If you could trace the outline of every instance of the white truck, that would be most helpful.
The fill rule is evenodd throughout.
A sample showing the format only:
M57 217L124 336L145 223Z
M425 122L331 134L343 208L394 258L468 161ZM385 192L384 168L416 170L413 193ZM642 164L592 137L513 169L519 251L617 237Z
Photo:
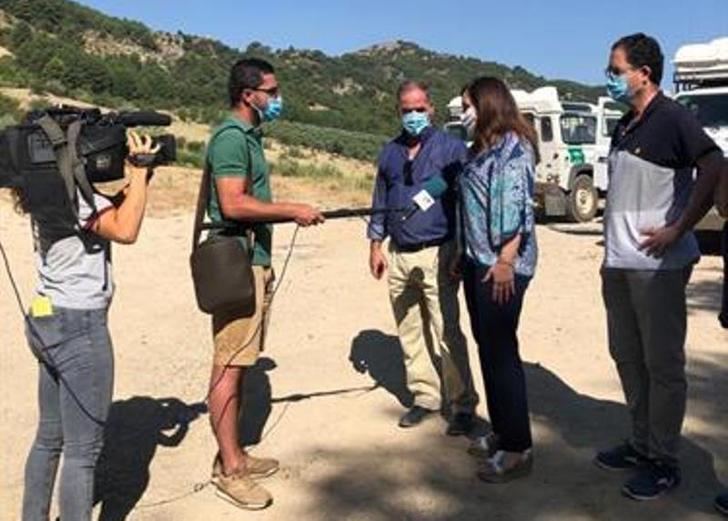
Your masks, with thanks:
M539 141L540 161L536 168L536 199L540 214L544 216L565 216L574 222L587 222L592 220L597 213L600 198L606 193L608 183L607 172L607 158L612 131L622 115L610 98L600 98L597 104L559 100L557 89L547 85L532 92L517 90L511 91L521 112L535 128ZM448 105L449 121L445 126L448 131L464 138L464 131L458 120L462 110L460 97L455 97Z
M706 131L722 149L725 156L728 157L728 36L705 43L684 45L677 50L673 62L675 70L674 75L675 94L674 99L686 106L697 116ZM722 230L723 221L714 208L697 226L697 230L710 231Z

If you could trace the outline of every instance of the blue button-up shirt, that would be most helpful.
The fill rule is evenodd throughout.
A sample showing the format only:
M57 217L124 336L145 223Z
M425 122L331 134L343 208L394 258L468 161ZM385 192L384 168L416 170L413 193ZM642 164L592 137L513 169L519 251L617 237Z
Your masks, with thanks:
M431 177L442 176L451 188L426 211L419 211L406 221L402 221L402 213L397 212L373 215L369 225L367 235L370 240L383 240L389 236L396 246L405 247L427 242L455 238L455 213L456 199L454 186L467 158L467 149L463 141L431 126L421 136L422 146L413 160L408 158L408 138L404 133L386 144L380 154L372 206L376 208L408 208L412 206L414 197Z

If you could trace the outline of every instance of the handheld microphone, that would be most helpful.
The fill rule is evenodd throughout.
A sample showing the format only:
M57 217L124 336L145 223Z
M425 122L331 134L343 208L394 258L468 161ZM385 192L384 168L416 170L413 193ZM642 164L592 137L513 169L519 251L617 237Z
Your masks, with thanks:
M419 211L426 211L435 204L435 200L443 195L449 187L441 175L437 175L424 183L422 190L417 193L413 198L412 205L407 209L402 217L402 222L406 221L415 215Z

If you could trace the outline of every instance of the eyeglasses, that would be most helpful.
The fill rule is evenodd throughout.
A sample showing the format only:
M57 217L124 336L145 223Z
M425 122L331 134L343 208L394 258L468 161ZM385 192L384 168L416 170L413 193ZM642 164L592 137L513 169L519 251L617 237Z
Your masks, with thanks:
M263 92L272 97L276 97L279 95L280 91L279 86L274 86L276 87L266 88L268 89L260 88L256 88L250 90L256 91Z
M615 78L623 75L628 72L638 70L634 68L629 66L626 70L621 70L617 68L610 65L605 68L604 72L607 78L611 79L615 79Z

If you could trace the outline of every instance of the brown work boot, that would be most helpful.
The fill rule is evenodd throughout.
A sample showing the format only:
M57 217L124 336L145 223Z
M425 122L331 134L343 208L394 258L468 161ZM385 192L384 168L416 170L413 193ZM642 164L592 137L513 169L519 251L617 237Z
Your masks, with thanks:
M221 472L216 475L213 475L212 482L217 488L217 495L223 499L243 509L256 510L261 510L266 508L272 504L273 500L271 494L254 480L251 477L248 473L242 472L235 472L230 475L225 475Z
M245 458L246 472L252 479L260 479L272 476L274 474L279 470L280 466L277 460L270 458L258 458L248 455ZM212 473L213 479L223 473L223 467L219 452L215 458L213 465Z

